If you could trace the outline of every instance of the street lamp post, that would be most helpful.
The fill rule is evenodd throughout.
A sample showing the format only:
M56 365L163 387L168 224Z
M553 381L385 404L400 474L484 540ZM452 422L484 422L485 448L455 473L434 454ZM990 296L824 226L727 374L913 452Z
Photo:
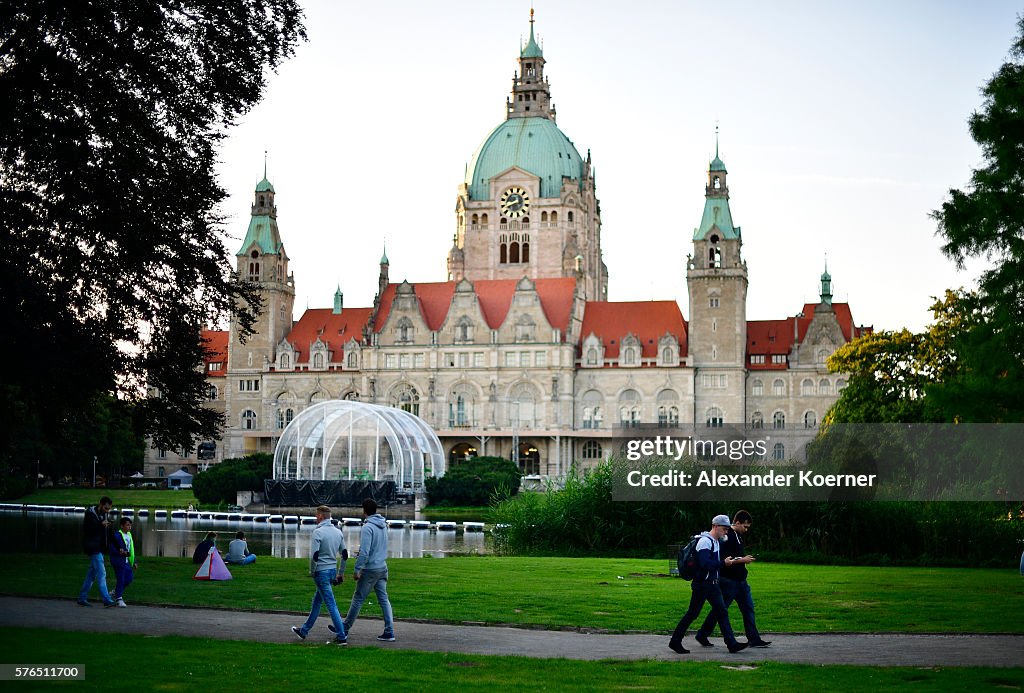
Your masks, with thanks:
M518 468L520 462L519 457L519 439L518 430L519 422L520 402L518 400L511 402L512 446L512 460Z
M94 455L93 460L92 487L95 488L96 486L96 473L97 457Z

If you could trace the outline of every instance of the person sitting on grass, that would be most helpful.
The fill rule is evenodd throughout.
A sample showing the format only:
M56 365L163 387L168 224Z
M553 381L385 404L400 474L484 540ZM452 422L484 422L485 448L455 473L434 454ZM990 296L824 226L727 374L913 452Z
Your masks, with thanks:
M228 551L224 562L233 564L246 565L253 563L256 559L256 555L252 553L248 550L244 532L239 530L236 534L236 538L229 543Z
M205 539L197 547L194 552L192 560L194 564L202 564L206 559L211 549L214 548L217 536L216 532L211 531L207 533Z

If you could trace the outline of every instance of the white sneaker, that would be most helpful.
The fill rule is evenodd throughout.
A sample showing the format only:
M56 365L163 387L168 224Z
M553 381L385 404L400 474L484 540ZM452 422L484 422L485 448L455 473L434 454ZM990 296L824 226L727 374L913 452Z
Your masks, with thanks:
M127 606L123 598L119 598L117 601L117 607L124 608Z

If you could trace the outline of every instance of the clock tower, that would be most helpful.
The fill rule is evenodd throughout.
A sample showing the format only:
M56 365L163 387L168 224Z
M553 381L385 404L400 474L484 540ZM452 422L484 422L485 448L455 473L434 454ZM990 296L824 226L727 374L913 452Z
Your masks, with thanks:
M511 95L506 101L506 119L485 138L469 163L456 200L456 231L448 258L449 280L544 278L577 277L583 296L589 300L607 299L607 270L601 254L601 219L590 155L583 159L571 140L558 128L542 49L535 38L533 13L531 9L529 41L519 49L518 68L513 77Z

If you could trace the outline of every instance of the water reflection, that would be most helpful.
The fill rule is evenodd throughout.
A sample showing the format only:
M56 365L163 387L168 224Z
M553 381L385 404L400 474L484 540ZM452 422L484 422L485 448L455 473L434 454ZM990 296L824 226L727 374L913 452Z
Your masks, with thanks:
M137 553L143 556L191 557L193 550L210 530L218 533L216 545L223 553L238 530L244 531L250 550L258 555L286 558L307 558L313 525L183 518L157 517L133 517L133 531ZM50 553L73 554L81 552L81 530L83 519L82 513L0 511L0 535L5 538L0 544L0 553ZM427 555L442 557L449 553L487 553L489 549L489 535L482 532L463 532L460 523L458 531L441 531L405 528L388 530L389 558L415 558ZM359 547L360 526L344 526L343 531L350 552Z

